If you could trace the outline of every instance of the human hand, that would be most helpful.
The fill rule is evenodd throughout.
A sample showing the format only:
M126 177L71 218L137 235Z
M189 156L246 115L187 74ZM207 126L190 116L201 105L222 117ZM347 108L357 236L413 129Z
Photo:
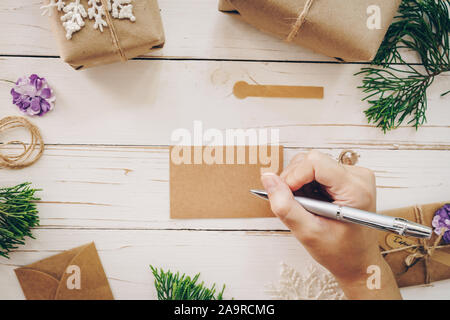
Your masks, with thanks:
M342 165L325 155L317 151L312 151L307 154L300 154L295 157L279 177L273 174L262 174L262 182L268 194L272 210L293 233L315 259L332 273L340 284L348 298L380 298L384 299L401 298L391 270L380 254L377 238L377 231L366 227L325 218L309 213L294 198L292 192L313 181L320 183L334 200L335 204L376 212L376 196L375 175L369 170L361 167ZM384 290L375 292L368 289L366 283L368 276L367 267L371 265L379 266L382 272L381 281Z

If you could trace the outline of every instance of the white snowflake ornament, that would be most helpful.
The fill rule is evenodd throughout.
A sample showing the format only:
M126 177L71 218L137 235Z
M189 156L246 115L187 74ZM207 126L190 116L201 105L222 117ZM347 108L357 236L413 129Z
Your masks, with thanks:
M75 2L72 2L66 6L65 6L63 10L66 14L61 17L61 21L63 21L63 25L66 31L66 37L69 41L72 37L73 33L78 32L85 24L84 20L87 16L87 13L83 5L80 4L80 0L75 0Z
M105 12L100 0L88 0L88 5L92 6L88 9L88 13L89 19L95 19L94 28L95 29L99 29L102 33L103 31L103 27L107 27L107 22L103 19L106 13Z
M64 8L65 4L66 3L62 0L57 0L56 4L55 1L56 0L50 0L50 2L46 5L41 6L40 8L42 11L42 15L46 15L51 16L53 8L55 8L59 11L60 11Z
M69 41L72 37L73 33L80 31L85 25L84 19L88 18L95 21L93 28L103 32L104 27L108 27L106 16L107 12L111 12L111 17L117 19L127 19L134 23L137 20L133 13L133 7L132 0L106 0L107 8L104 8L101 0L88 0L88 11L79 0L72 0L68 5L62 0L49 0L48 4L41 6L42 14L51 16L53 9L64 12L66 14L61 17L62 24L66 31L66 37Z
M341 300L345 299L345 295L334 277L328 272L323 271L312 265L309 266L306 274L301 274L293 268L285 263L281 263L280 274L280 280L278 285L272 284L268 285L266 291L273 299L282 300Z
M131 3L131 0L113 0L113 2L112 7L109 7L110 12L112 9L112 15L114 18L123 19L128 19L133 22L137 20L133 14L133 7ZM111 3L110 0L108 0L109 4Z

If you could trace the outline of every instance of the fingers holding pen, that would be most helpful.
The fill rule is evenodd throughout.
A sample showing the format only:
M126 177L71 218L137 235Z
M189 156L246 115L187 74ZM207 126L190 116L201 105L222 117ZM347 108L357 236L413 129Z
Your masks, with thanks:
M267 173L262 175L261 179L264 187L268 194L271 208L275 215L293 232L299 234L308 234L313 230L318 218L305 210L295 199L289 186L278 176L274 174Z
M289 186L291 190L298 190L306 184L312 182L314 180L328 188L334 189L338 188L344 184L349 174L347 168L321 152L313 150L305 155L296 156L286 169L282 172L281 177Z
M306 184L315 181L324 186L333 199L336 204L349 206L371 211L376 211L376 192L375 175L371 170L362 167L342 165L329 156L318 151L313 150L306 154L297 155L283 172L281 177L293 192L301 188Z

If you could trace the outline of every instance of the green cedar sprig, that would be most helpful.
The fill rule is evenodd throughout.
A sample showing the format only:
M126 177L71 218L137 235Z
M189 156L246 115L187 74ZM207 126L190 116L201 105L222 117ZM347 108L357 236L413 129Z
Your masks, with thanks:
M30 229L39 225L38 211L34 202L41 199L35 196L35 192L40 190L31 188L29 183L23 183L14 187L4 188L0 188L0 256L7 258L9 258L9 253L19 245L23 245L25 237L33 237Z
M362 89L368 95L362 100L368 102L369 107L365 112L369 122L375 124L385 132L398 127L406 120L417 129L426 122L427 98L427 89L433 83L435 76L450 71L449 42L450 23L448 2L444 0L403 0L400 6L398 15L391 25L371 66L362 69L357 74L364 74ZM404 49L416 52L420 58L422 64L411 64L406 62L400 53ZM446 91L442 96L450 92Z
M222 289L216 296L216 289L215 284L210 288L204 287L204 282L200 283L197 283L200 276L200 273L196 275L192 278L184 274L180 276L180 273L173 274L170 270L166 272L161 268L159 270L150 265L150 267L154 276L155 280L154 284L158 295L158 300L223 300L223 295L225 288L225 284Z

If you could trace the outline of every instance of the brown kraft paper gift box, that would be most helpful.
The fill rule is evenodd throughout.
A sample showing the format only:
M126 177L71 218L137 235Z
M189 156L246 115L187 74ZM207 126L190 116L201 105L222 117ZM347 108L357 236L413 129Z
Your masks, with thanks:
M390 266L396 278L399 287L404 287L423 284L446 279L450 279L450 245L441 245L430 251L438 238L434 231L431 239L418 239L410 237L406 237L391 233L385 232L379 232L379 242L382 252L389 252L384 254L386 260ZM403 208L385 211L380 213L392 216L399 217L426 225L431 226L432 220L437 209L441 208L445 202ZM413 246L414 247L405 249L405 247ZM391 252L395 249L400 251Z
M60 54L64 61L71 65L74 69L78 70L130 59L146 53L157 47L162 47L165 41L163 27L157 0L132 0L133 8L133 14L137 19L133 22L128 19L120 19L112 18L110 12L108 12L110 19L105 19L113 24L113 31L109 22L102 32L94 28L95 19L84 18L85 25L79 31L74 33L69 41L66 37L66 31L62 24L61 18L65 13L54 8L51 11L51 27L58 44ZM88 10L88 0L81 0L81 4ZM49 4L49 0L44 1Z
M245 21L261 30L275 35L281 38L301 45L320 53L346 61L369 61L374 58L390 24L402 0L219 0L219 11L237 11ZM370 28L368 22L371 18L371 14L379 14L380 24Z

